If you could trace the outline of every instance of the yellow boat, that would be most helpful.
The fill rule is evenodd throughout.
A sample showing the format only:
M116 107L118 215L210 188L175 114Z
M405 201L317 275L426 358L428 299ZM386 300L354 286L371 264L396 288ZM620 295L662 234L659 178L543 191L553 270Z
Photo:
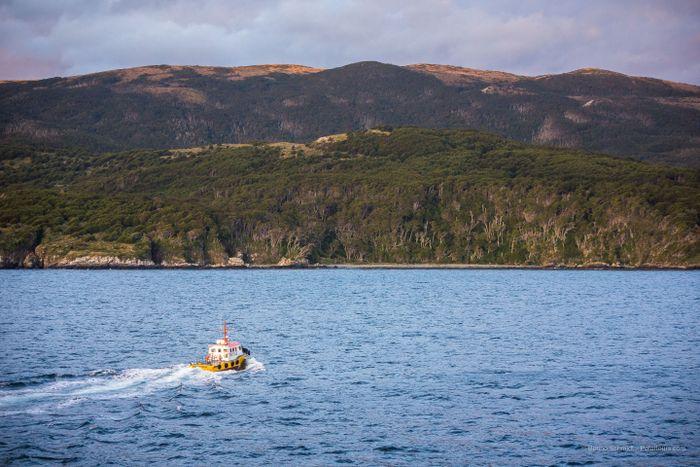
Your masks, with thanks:
M225 371L240 371L245 369L247 365L250 352L237 341L229 341L228 336L228 331L226 322L224 322L224 330L223 339L217 339L215 343L208 346L207 354L204 358L204 362L198 362L190 363L188 367L195 368L199 368L206 371L216 372Z

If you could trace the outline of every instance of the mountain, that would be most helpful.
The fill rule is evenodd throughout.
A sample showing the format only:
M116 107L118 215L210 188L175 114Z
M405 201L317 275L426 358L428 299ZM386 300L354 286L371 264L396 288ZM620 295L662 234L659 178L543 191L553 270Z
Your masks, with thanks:
M460 263L547 266L633 266L696 267L700 265L700 172L563 149L532 146L477 131L386 127L324 137L309 143L232 144L183 149L145 150L98 154L82 150L46 150L0 146L0 265L4 267L190 267L274 264ZM365 80L367 87L380 84L390 75L404 76L403 69L375 67L380 73ZM403 96L419 82L432 82L433 77L410 73L411 81L396 85L396 96ZM348 83L343 69L315 75L343 88Z
M20 142L43 146L83 147L98 151L142 148L185 147L223 143L242 143L256 140L304 142L324 135L385 125L481 129L523 142L584 150L683 166L700 167L700 87L648 78L633 77L605 70L584 69L562 74L531 77L451 66L423 64L402 67L374 62L362 62L326 70L294 65L270 65L230 68L191 66L150 66L64 78L0 83L0 142L7 144Z

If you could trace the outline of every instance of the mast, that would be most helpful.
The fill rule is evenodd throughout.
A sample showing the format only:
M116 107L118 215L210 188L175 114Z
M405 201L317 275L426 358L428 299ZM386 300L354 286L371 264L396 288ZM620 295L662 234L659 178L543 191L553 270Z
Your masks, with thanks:
M224 321L224 325L223 332L224 333L223 338L225 344L228 344L228 336L227 325L226 321Z

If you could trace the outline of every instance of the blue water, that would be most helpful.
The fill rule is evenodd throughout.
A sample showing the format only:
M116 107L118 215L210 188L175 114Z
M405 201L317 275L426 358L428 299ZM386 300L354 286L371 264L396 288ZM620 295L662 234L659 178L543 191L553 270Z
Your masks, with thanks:
M33 462L215 464L479 464L624 463L682 464L700 462L700 272L640 271L397 270L57 271L0 271L0 462ZM251 350L256 362L244 373L210 374L183 365L202 355L208 343L218 337L223 317L233 324L235 337Z

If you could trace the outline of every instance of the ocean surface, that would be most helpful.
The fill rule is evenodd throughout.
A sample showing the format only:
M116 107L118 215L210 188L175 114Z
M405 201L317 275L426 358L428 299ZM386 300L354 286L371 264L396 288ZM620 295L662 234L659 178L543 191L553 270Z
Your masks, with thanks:
M285 464L322 465L345 463L382 465L429 464L697 464L700 460L700 271L392 270L360 270L6 271L0 271L0 463L71 462L82 464ZM223 318L233 326L233 336L251 350L255 361L245 372L212 374L187 367L220 335Z

